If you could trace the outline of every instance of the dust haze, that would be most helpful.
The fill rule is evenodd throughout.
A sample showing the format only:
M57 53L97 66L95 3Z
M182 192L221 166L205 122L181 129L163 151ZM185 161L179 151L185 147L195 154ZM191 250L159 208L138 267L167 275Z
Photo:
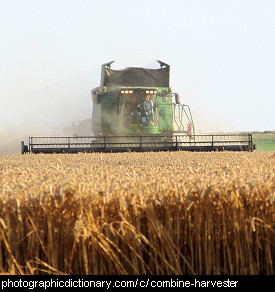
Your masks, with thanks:
M192 111L192 105L190 106L191 108L192 114L194 121L196 134L207 134L222 133L235 132L239 132L240 130L234 123L225 117L218 113L212 114L214 113L211 113L203 112L202 109L197 109L194 107Z
M57 136L64 135L64 128L71 126L73 123L77 123L86 119L91 119L93 104L92 106L91 90L99 85L100 71L101 67L97 67L94 72L87 72L83 75L73 76L69 78L49 84L34 84L34 90L30 89L25 92L22 96L20 90L13 88L5 93L11 98L8 98L1 108L0 125L0 155L20 154L21 150L21 140L28 144L29 136ZM193 107L191 96L185 96L183 102L190 106L194 121L196 134L220 132L230 131L234 130L234 125L217 114L215 115L207 113L197 106L195 102ZM141 67L153 67L153 63Z
M22 95L19 89L11 88L6 88L5 95L6 97L0 109L0 155L20 154L21 150L21 141L28 143L29 136L49 136L62 135L64 128L85 119L90 119L92 115L92 107L91 90L96 84L88 73L81 76L75 76L50 84L34 84L34 90L29 89Z

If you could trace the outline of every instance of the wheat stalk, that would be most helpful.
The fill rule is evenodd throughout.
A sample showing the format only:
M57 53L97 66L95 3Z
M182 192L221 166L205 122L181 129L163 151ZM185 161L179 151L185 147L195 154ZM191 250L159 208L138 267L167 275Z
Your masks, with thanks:
M39 274L43 273L58 274L274 274L275 215L274 210L275 188L275 161L271 152L252 152L194 153L180 152L145 153L78 154L6 156L0 157L0 180L1 184L0 209L0 272L12 274Z

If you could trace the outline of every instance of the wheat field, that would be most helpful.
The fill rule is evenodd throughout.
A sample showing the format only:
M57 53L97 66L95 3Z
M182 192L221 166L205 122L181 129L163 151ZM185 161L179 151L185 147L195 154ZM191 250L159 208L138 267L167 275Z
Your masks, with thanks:
M179 151L175 152L141 153L94 153L88 154L17 155L0 157L0 274L94 274L99 275L124 274L164 274L169 275L178 274L231 274L274 274L275 216L274 210L275 188L275 159L274 152L222 152L196 153Z

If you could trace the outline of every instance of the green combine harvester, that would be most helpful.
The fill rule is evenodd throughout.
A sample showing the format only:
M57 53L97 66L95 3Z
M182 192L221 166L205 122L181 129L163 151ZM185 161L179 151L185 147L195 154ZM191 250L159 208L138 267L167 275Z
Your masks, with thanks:
M92 90L93 111L91 121L93 133L83 136L78 135L47 137L29 137L29 146L22 142L22 153L67 153L90 152L114 152L137 151L173 151L177 150L198 151L252 151L256 148L253 143L251 134L217 135L196 135L192 115L189 106L180 102L180 97L178 93L173 93L170 86L170 66L162 61L157 61L160 65L160 69L151 69L136 67L130 67L120 70L110 69L113 61L102 65L101 78L101 85Z

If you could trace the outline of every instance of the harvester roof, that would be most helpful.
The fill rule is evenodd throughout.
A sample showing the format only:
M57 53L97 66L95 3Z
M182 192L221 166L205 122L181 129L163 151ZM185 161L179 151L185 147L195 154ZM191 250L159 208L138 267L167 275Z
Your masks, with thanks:
M130 86L134 87L138 86L145 87L169 87L169 80L170 66L160 61L159 61L161 68L157 69L150 69L138 67L129 67L124 69L118 70L114 70L109 67L112 62L102 65L102 86Z

